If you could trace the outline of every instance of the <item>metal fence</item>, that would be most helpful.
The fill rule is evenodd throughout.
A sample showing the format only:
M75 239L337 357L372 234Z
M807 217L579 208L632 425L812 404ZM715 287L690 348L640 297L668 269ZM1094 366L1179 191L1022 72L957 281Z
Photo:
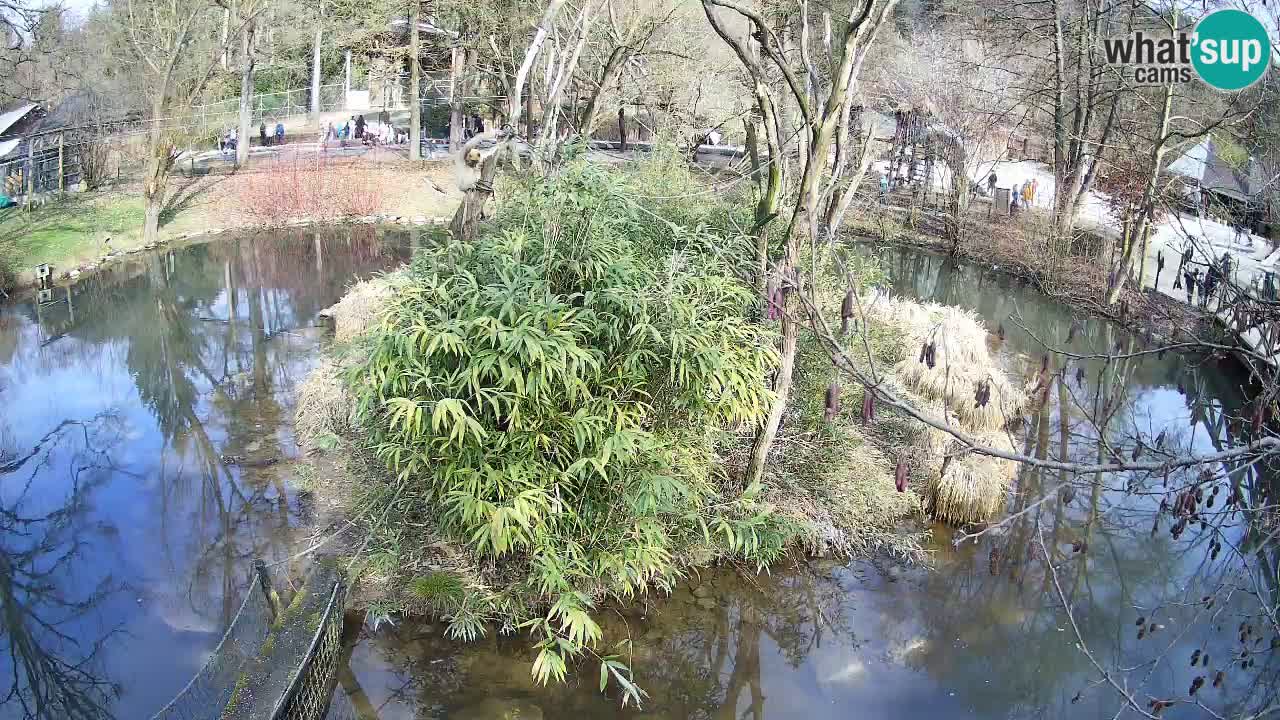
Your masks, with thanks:
M267 598L263 593L251 587L246 593L244 600L206 664L172 701L153 716L151 720L215 720L232 699L239 679L260 654L268 634L271 621L271 613Z
M247 720L323 720L328 715L342 652L343 616L347 588L340 575L329 569L320 570L309 580L315 592L326 592L327 602L319 616L273 617L271 592L263 567L262 583L254 582L206 664L178 694L150 720L225 720L232 717ZM294 633L305 627L310 642L295 655L287 649L282 654L279 639L282 634Z
M307 114L311 111L311 87L305 87L270 93L255 94L251 101L251 116L254 123L267 120ZM233 124L239 120L240 98L230 98L226 100L194 107L191 116L192 123L215 127ZM319 107L321 112L332 112L346 108L346 90L342 84L321 85Z
M285 692L276 704L270 720L322 720L328 713L342 651L343 610L345 599L345 584L340 580L334 584L329 601L308 650Z

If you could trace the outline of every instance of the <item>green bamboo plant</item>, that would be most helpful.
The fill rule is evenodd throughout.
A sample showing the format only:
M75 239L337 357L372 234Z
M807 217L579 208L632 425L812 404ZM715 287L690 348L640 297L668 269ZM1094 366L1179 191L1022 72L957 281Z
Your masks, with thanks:
M575 162L553 177L528 179L503 206L497 222L472 243L445 243L416 255L408 282L369 341L367 356L349 375L372 449L450 539L465 546L476 560L519 567L519 593L536 599L514 625L535 632L540 652L532 670L539 680L562 679L572 658L597 646L602 632L589 613L602 598L632 596L649 588L670 588L692 546L766 565L780 555L795 530L759 501L760 486L742 488L721 466L717 450L728 428L749 429L762 422L773 400L765 378L777 362L770 330L746 319L755 295L735 274L737 258L724 235L687 222L676 206L641 202L627 177ZM623 686L624 698L641 699L622 662L601 656L602 685L612 676ZM456 633L469 637L484 614L468 613Z

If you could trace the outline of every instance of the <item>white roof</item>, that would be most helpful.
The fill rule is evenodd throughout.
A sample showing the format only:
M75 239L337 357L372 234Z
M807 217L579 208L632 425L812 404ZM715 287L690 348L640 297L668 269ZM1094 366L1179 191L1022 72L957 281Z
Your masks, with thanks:
M1198 181L1203 181L1209 160L1208 140L1205 139L1191 148L1168 166L1168 171L1177 174L1183 175Z
M6 156L11 152L21 143L21 138L15 138L15 139L0 141L0 159Z
M0 134L6 132L9 128L20 120L38 106L35 104L26 104L8 112L0 115Z

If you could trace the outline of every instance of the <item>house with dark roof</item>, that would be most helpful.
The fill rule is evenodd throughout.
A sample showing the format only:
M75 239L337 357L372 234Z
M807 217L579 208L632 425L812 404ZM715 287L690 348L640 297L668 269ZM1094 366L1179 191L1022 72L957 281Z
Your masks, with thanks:
M1229 222L1242 222L1251 227L1258 228L1266 221L1264 192L1267 182L1261 162L1239 150L1210 136L1206 137L1168 165L1167 172L1181 180L1187 205L1201 215L1216 215Z
M81 180L79 153L82 133L93 134L93 130L81 127L92 104L90 94L80 93L67 98L51 109L29 100L12 104L0 111L0 177L6 195L15 196L24 195L33 180L36 192L52 192L75 187Z

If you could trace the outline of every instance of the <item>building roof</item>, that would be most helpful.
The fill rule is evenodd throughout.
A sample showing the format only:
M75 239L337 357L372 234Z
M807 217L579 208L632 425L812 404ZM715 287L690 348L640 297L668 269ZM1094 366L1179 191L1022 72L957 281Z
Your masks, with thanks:
M1248 201L1262 191L1265 184L1260 163L1250 156L1242 168L1234 166L1222 159L1220 144L1211 137L1206 138L1168 165L1168 171L1195 181L1200 188L1243 201Z
M10 107L6 112L0 114L0 135L2 135L39 106L35 103L23 102Z

